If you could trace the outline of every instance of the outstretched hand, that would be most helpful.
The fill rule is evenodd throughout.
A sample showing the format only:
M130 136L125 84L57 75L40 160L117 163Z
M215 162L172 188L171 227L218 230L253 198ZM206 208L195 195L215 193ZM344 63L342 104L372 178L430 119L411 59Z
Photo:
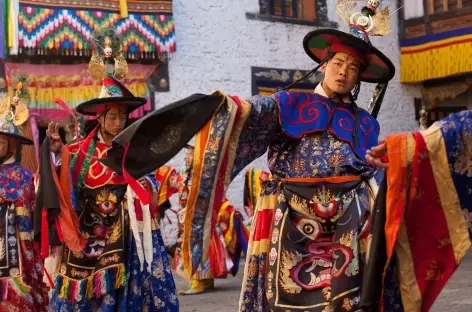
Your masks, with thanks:
M46 131L46 136L50 138L52 142L50 148L52 153L58 153L60 150L62 145L62 141L59 134L59 125L58 123L50 122Z
M57 139L60 138L59 133L59 125L58 123L50 122L46 131L46 136L47 136L53 139Z
M366 159L369 164L380 168L388 168L389 164L382 159L383 158L387 155L387 148L385 143L381 143L366 152Z

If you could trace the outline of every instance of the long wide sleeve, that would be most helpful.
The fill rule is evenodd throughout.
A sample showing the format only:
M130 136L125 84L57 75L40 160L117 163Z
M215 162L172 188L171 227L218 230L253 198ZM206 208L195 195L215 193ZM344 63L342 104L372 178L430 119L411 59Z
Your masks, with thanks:
M247 102L250 106L250 111L238 139L238 145L236 150L235 161L231 174L232 180L242 170L254 160L262 156L266 151L275 133L278 126L278 103L275 96L265 96L257 95L248 99Z
M187 275L191 275L199 264L203 254L208 252L211 259L213 251L218 249L217 245L221 243L216 239L215 226L219 209L224 200L226 190L231 180L248 164L265 153L276 130L277 124L277 101L272 97L255 96L247 101L237 97L225 96L225 102L201 131L197 134L194 157L192 185L188 199L185 219L183 247L184 261Z
M373 235L384 237L384 251L380 252L385 255L386 261L381 284L384 295L395 293L392 288L393 279L389 277L393 266L398 266L399 284L395 286L401 297L401 302L405 311L429 311L435 300L466 254L471 244L471 230L470 217L472 213L472 203L470 196L472 189L472 111L464 111L450 116L432 126L427 131L388 136L386 142L390 164L387 174L386 198L384 197L384 211L383 224L384 233L374 231ZM372 250L366 272L378 265L379 250ZM381 303L387 309L390 300L379 298ZM369 302L376 302L370 298Z
M124 176L128 174L136 179L162 166L175 155L196 135L195 153L192 173L191 188L185 218L186 222L183 247L187 256L184 260L189 275L196 269L204 252L208 252L212 237L216 237L215 226L219 208L223 202L226 189L233 177L255 158L262 156L267 149L278 125L277 112L278 104L276 98L257 96L246 101L238 97L232 97L220 92L216 92L210 95L195 94L158 110L134 123L114 139L114 147L108 151L107 159L100 160L118 173L125 169Z

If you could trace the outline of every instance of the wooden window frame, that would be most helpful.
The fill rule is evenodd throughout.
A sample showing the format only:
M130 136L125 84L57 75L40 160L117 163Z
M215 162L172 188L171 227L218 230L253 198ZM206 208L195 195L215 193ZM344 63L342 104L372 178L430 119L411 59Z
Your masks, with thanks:
M286 16L286 6L281 6L282 13L280 16L274 14L274 7L277 0L259 0L259 13L246 13L247 19L275 22L314 26L318 26L334 28L338 27L337 23L329 21L327 15L327 1L333 1L331 0L314 0L316 18L313 20L307 20L296 17ZM293 0L291 9L298 17L298 4L300 0Z
M312 3L314 11L314 15L315 15L313 20L308 19L304 19L299 16L299 7L304 0L266 0L268 6L267 8L268 10L267 14L278 17L285 18L290 18L305 21L310 21L314 22L318 19L317 2L316 0L310 0ZM291 9L291 15L287 15L287 5L280 5L281 14L276 14L275 10L279 3L286 3L287 1L291 1L290 11Z
M440 20L440 19L469 14L472 10L471 6L464 7L464 0L456 0L458 6L451 8L450 0L442 0L442 6L443 10L439 12L435 11L435 2L438 0L423 0L424 16L408 20L408 21L413 20L422 20L426 18L430 20ZM403 19L404 15L403 10L402 11L401 18ZM403 0L403 4L406 1L412 1L410 0ZM458 14L459 10L461 12Z
M430 13L433 11L430 6L434 6L434 0L423 0L424 15L420 17L405 20L404 10L400 10L399 27L399 39L401 40L421 37L456 29L459 29L472 26L472 6L463 6L466 4L465 0L458 0L462 6L461 10L455 6L451 8L450 2L447 2L448 11L444 12L445 11ZM412 1L410 0L403 0L403 4L406 1ZM447 5L443 3L444 6Z
M441 0L442 2L443 11L439 12L435 12L435 0L423 0L426 2L426 6L428 9L427 11L429 15L439 14L456 11L462 9L463 7L463 0L457 0L457 6L456 8L450 9L449 4L450 6L450 0Z

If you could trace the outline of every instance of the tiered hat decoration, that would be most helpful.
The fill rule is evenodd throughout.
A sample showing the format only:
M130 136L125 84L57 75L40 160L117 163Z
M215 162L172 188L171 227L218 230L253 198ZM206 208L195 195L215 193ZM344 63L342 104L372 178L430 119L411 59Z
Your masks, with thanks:
M314 60L319 63L331 52L343 52L351 55L360 61L363 66L364 70L361 76L361 80L366 82L381 83L387 82L392 79L395 73L395 68L391 61L381 52L372 45L368 35L379 36L385 36L391 32L389 13L389 8L379 9L382 1L378 0L367 0L365 6L362 7L360 11L356 10L358 1L350 0L339 0L336 7L337 12L345 23L349 24L349 34L338 30L330 29L323 29L312 31L306 35L303 42L306 53Z
M15 93L13 97L8 96L3 99L0 104L0 135L7 136L16 140L20 143L28 145L33 145L33 141L23 136L22 125L28 120L29 114L29 110L21 96L23 88L23 83L19 82L16 89Z
M92 55L89 65L89 73L93 79L102 80L102 88L98 98L93 99L80 104L76 107L77 112L86 115L99 115L111 108L126 105L129 114L133 111L146 103L147 99L135 96L117 79L123 79L128 72L128 66L121 50L121 39L113 29L108 28L96 33L94 39L97 48Z

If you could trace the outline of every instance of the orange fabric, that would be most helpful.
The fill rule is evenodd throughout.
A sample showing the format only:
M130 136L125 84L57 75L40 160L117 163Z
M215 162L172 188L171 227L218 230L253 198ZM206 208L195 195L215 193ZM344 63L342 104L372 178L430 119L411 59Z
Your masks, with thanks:
M210 199L210 204L209 209L212 213L211 218L211 227L210 225L211 234L209 246L209 252L211 265L214 265L215 262L219 262L222 272L218 272L215 268L212 267L213 276L218 277L224 277L226 274L226 267L225 258L226 249L223 242L220 240L216 230L216 224L221 207L224 202L223 194L225 193L226 189L224 180L216 179L213 184L213 190ZM226 150L219 159L219 164L216 172L216 176L220 176L231 171L229 163L230 142L240 135L234 130L238 124L241 114L241 105L239 101L236 101L237 107L233 123L234 128L231 130L229 138L226 134L229 143L223 143L222 149ZM234 112L234 106L233 108L233 114ZM205 234L204 236L204 242L205 240Z
M38 170L38 166L35 151L35 146L33 145L24 145L22 146L21 155L21 165L26 169L31 172L35 172ZM23 126L23 136L29 139L33 140L33 134L32 129L31 122L29 119Z
M54 169L53 172L53 178L57 187L60 206L60 212L58 217L64 242L73 252L81 251L85 246L85 240L80 233L79 228L79 219L73 207L70 194L71 194L69 177L70 154L66 148L63 148L61 154L62 164L62 168L59 179ZM54 168L53 163L50 167Z
M408 189L407 180L406 146L407 142L407 134L391 135L386 140L388 155L390 162L387 172L388 189L387 193L386 214L386 222L385 226L387 257L390 258L393 253L401 222L402 222L404 209L407 200L406 193Z
M157 199L157 205L159 206L167 200L174 194L178 192L178 189L173 187L170 182L170 179L177 174L175 168L168 166L162 166L155 171L155 175L156 179L159 183L159 187Z
M407 134L390 135L386 138L387 152L387 156L390 162L387 171L387 180L388 186L386 204L386 220L385 227L386 245L387 261L384 269L382 281L385 281L387 269L389 267L390 261L393 254L401 223L403 219L403 214L407 199L406 193L408 188L407 181L407 171L406 154ZM384 304L382 303L379 308L380 312L384 312ZM384 290L382 286L382 294L381 298L384 298Z
M386 205L386 221L385 228L387 260L383 275L385 282L386 272L396 249L399 281L404 308L409 311L429 311L435 300L456 269L462 257L470 246L469 237L460 209L460 203L450 198L457 196L448 167L446 149L443 140L443 134L437 130L424 133L404 134L389 136L386 140L388 155L390 162L387 174L388 187ZM465 227L462 235L457 235L461 226ZM460 212L455 215L447 215L455 210ZM384 311L384 304L381 303L379 311ZM456 259L456 247L461 256Z
M295 182L314 183L341 183L354 181L358 181L361 179L360 176L340 176L338 177L317 178L286 178L282 179L282 181L291 182Z
M409 272L408 277L415 276L418 293L409 299L416 299L411 306L421 308L415 311L429 311L435 300L460 263L461 255L456 259L455 247L464 246L461 254L465 254L470 245L470 238L465 225L460 203L450 199L457 197L447 162L446 147L443 143L443 134L437 130L434 134L429 133L424 136L419 131L414 134L415 145L414 154L411 164L408 168L408 175L407 196L408 201L404 214L403 223L406 228L407 238L413 264L414 272ZM406 283L402 289L402 294L406 293L411 294L411 283ZM454 210L458 212L456 215L448 218L447 214ZM400 277L405 276L406 270L400 269Z

